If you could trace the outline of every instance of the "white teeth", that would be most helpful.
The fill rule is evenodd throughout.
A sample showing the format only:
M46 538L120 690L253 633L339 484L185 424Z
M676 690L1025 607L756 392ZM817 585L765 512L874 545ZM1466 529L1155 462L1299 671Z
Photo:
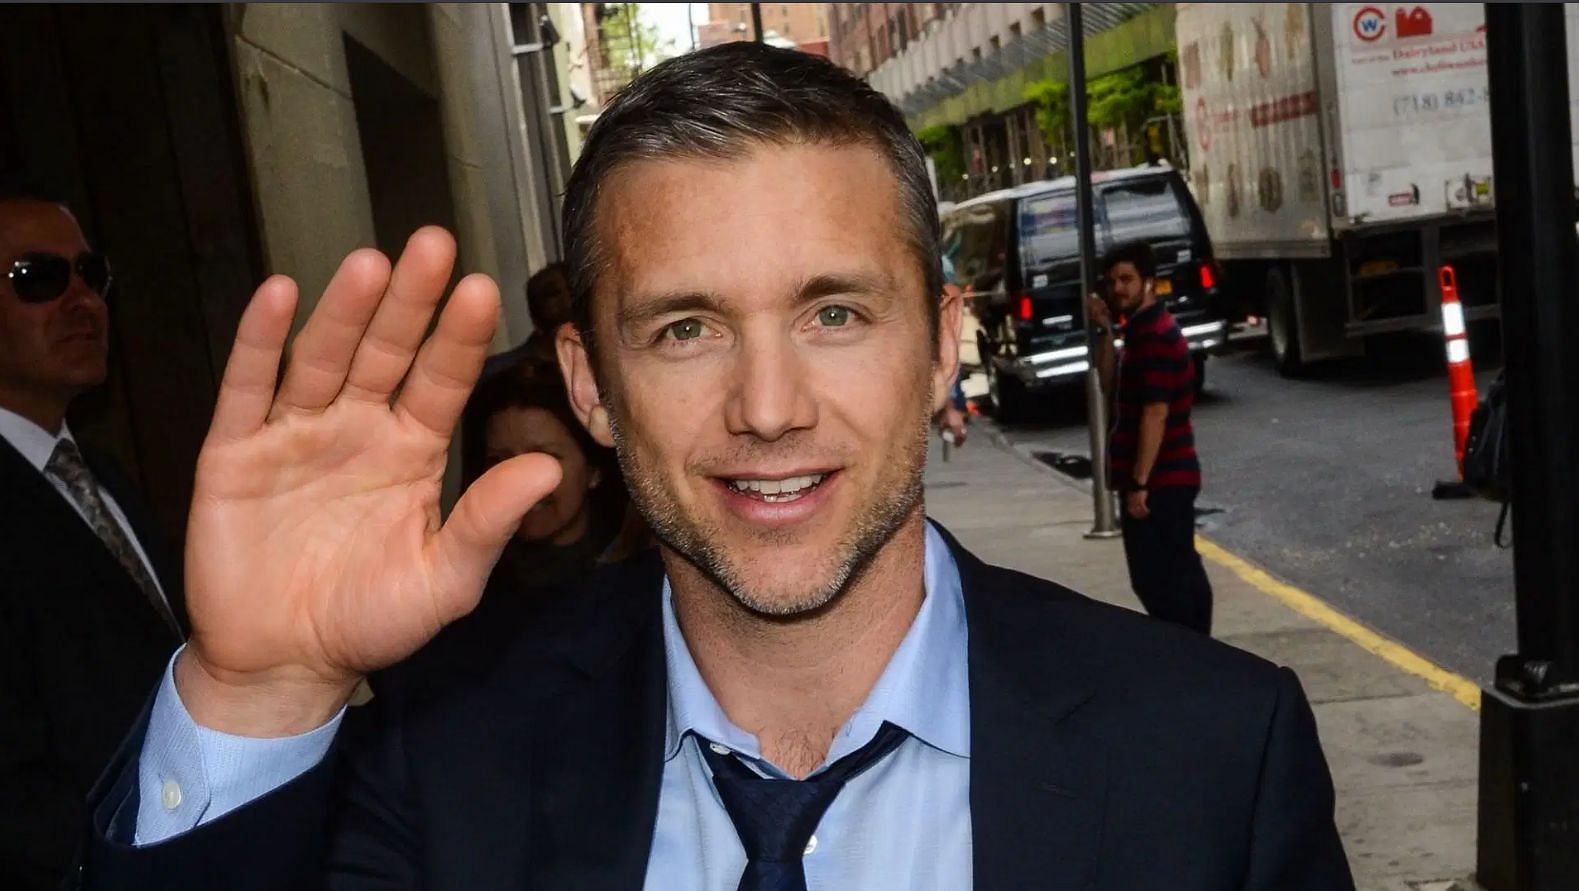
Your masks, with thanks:
M794 477L780 480L758 480L746 479L729 481L729 485L737 491L755 493L761 495L764 501L781 502L795 500L817 485L825 478L825 474L815 474Z

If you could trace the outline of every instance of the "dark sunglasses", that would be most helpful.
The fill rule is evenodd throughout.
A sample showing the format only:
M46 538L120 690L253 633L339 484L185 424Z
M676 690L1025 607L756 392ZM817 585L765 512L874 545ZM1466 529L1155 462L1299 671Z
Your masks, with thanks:
M104 255L94 252L83 252L73 260L58 254L47 252L29 252L16 259L8 272L8 277L16 294L25 303L44 303L60 298L68 289L73 269L90 289L102 297L106 295L112 280L109 263Z

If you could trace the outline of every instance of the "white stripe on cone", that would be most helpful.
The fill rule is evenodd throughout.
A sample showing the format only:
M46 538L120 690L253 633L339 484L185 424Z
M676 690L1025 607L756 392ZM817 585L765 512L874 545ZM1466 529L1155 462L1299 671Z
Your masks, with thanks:
M1455 300L1450 302L1446 301L1442 302L1442 311L1444 332L1447 337L1459 337L1464 336L1466 332L1465 319L1461 303Z

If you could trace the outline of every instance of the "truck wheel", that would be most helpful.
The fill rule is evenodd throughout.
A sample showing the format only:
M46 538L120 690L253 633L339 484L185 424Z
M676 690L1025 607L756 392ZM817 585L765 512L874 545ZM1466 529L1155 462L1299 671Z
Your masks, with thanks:
M1015 424L1025 419L1028 402L1023 384L1011 374L1007 375L1001 372L996 361L988 360L986 364L990 396L993 404L994 417L1000 424Z
M1279 374L1285 377L1296 377L1304 370L1304 362L1300 354L1298 322L1294 304L1294 295L1289 283L1290 270L1282 266L1274 266L1268 271L1265 289L1267 313L1268 340L1274 364Z

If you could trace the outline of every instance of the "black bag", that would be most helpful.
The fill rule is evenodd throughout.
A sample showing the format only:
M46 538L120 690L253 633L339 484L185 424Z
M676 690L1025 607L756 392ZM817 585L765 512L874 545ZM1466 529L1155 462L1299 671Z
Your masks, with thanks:
M1472 413L1465 449L1463 475L1466 486L1485 497L1501 502L1502 506L1494 536L1495 544L1504 548L1503 537L1511 502L1511 456L1504 373L1500 372L1488 389L1485 398Z

